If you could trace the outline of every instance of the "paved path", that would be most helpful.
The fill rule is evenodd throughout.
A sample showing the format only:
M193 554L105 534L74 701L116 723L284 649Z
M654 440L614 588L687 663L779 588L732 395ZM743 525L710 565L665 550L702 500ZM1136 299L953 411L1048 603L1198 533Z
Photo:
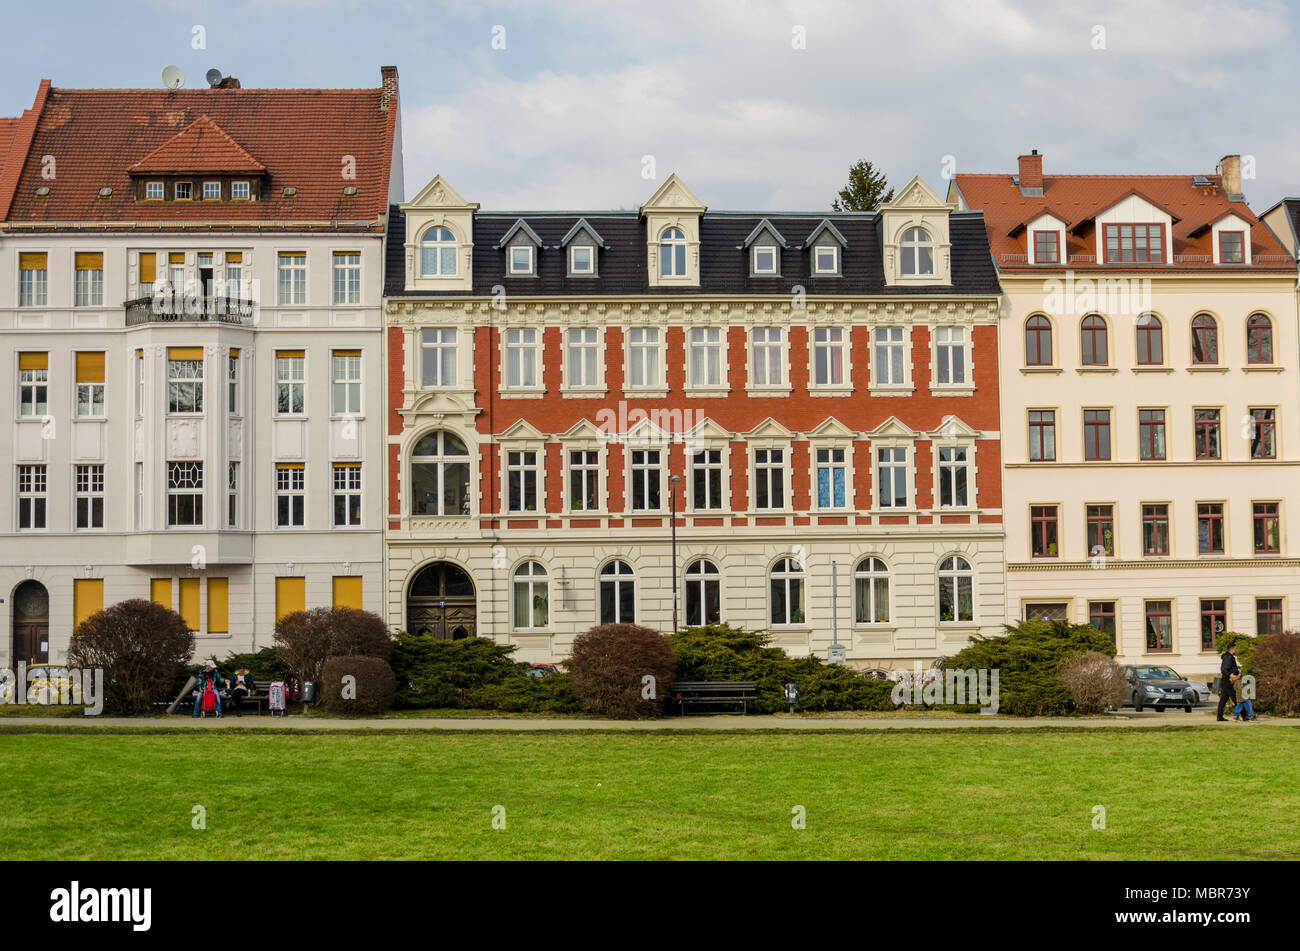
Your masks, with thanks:
M1149 729L1188 727L1250 729L1261 724L1300 726L1300 719L1266 718L1254 723L1214 723L1214 707L1190 713L1126 712L1095 717L1063 718L1025 718L973 715L954 717L934 717L899 715L863 716L720 715L640 721L547 717L453 717L353 719L293 716L285 718L254 716L198 719L188 716L133 718L87 717L0 717L0 730L16 727L31 729L201 730L444 731L487 731L510 732L564 731L654 731L679 732L710 731L815 731L1044 730Z

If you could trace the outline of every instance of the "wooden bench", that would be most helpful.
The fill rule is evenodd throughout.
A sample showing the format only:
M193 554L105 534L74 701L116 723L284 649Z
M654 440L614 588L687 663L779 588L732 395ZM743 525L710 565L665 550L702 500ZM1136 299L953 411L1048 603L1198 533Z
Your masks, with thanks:
M686 714L688 705L741 704L742 715L747 714L747 703L756 698L756 686L754 682L678 682L672 686L672 696L679 706L682 714Z
M244 696L240 702L241 709L248 704L256 704L259 716L268 708L270 681L253 680L253 691ZM197 691L197 686L180 698L176 708L177 712L192 713L194 698ZM234 699L231 692L231 681L227 679L227 687L221 692L222 714L231 713L234 709Z

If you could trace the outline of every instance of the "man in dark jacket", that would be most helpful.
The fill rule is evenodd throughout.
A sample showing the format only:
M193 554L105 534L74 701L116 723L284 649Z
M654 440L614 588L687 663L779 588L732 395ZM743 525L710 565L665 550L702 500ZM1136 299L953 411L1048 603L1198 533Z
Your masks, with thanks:
M1240 671L1240 667L1235 657L1236 649L1235 643L1221 656L1221 673L1219 693L1219 701L1216 720L1226 722L1224 711L1231 697L1231 703L1235 706L1236 698L1233 679Z

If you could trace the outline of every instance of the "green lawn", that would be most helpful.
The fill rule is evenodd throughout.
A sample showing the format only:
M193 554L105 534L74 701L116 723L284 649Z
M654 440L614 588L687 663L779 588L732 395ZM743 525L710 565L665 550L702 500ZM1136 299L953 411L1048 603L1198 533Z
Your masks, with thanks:
M1300 730L1251 724L1219 729L1053 733L963 732L814 734L526 733L273 734L228 732L0 734L0 852L8 859L373 858L656 858L863 859L1295 858L1300 855ZM190 828L195 805L206 808L206 831ZM1093 806L1106 807L1106 830L1092 829ZM806 809L806 830L791 828L794 806ZM492 829L493 807L504 806L506 829Z

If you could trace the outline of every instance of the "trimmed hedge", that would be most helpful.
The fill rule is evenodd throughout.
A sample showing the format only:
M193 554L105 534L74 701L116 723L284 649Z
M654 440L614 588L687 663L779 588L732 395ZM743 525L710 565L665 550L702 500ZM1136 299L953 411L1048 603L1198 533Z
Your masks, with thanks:
M529 677L511 657L516 648L512 645L503 645L482 637L443 641L402 631L396 634L391 661L397 683L395 703L398 708L415 709L457 708L494 709L512 712L540 712L573 713L581 709L565 675L542 678Z
M674 654L669 640L654 630L632 624L612 623L596 626L577 636L566 664L573 691L586 711L597 715L628 719L661 716L665 711L674 676Z
M396 683L392 669L386 661L376 657L355 655L329 658L322 667L319 707L327 712L356 715L374 715L391 709L394 700ZM344 697L346 676L353 678L351 696Z

